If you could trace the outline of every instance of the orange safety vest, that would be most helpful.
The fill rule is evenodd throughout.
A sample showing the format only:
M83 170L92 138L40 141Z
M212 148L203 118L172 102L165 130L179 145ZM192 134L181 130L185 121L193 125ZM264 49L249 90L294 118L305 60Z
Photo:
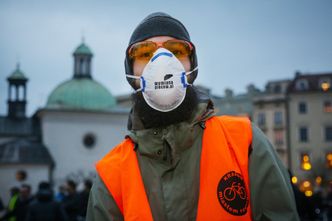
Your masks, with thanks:
M206 127L204 131L200 167L200 188L197 215L197 220L202 221L210 220L241 221L243 220L251 221L250 196L249 187L248 164L249 149L252 139L252 134L250 122L247 118L223 116L219 117L213 117L206 121ZM144 187L133 142L129 139L125 139L122 143L117 146L96 164L97 171L109 191L113 197L125 220L129 221L133 220L152 221L153 219L151 211Z

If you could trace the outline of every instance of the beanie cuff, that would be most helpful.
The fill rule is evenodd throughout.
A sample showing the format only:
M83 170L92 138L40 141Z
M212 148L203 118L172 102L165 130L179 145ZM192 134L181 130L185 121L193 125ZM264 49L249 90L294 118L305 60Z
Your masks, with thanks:
M155 16L146 19L141 23L138 26L134 31L130 39L129 44L130 45L144 40L152 37L159 36L168 36L183 40L185 40L191 42L190 37L188 32L181 22L171 17L159 16Z

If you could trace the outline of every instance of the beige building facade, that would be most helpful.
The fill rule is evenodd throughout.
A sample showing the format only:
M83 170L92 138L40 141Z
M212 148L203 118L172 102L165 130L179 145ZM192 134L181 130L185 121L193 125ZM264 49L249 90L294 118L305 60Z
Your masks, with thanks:
M297 74L289 87L288 94L289 136L289 142L291 153L290 162L292 171L297 178L297 182L301 190L309 196L319 187L323 187L332 182L332 92L331 88L332 78L332 73L326 74Z
M279 81L271 81L267 83L266 87L264 92L257 96L253 100L253 120L255 123L266 135L275 148L279 156L287 168L288 166L288 152L289 152L287 144L287 127L286 106L287 102L286 97L286 93L287 87L290 81L288 80L281 80Z

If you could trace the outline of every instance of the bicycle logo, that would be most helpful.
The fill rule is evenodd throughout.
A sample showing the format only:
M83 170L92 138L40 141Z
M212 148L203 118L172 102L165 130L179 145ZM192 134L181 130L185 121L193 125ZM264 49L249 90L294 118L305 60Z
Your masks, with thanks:
M246 192L244 187L240 185L242 184L240 183L233 182L231 186L232 187L228 187L223 191L223 195L225 199L229 201L233 201L236 197L238 195L241 199L245 200L246 198Z
M229 213L237 216L241 216L247 213L247 209L249 204L248 194L246 190L245 182L243 176L239 173L234 171L230 171L224 175L220 180L217 189L217 194L220 205Z

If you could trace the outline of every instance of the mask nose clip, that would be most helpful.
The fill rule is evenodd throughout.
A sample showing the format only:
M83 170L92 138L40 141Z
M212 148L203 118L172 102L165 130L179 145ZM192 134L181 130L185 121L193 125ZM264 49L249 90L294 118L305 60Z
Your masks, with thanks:
M166 52L161 52L155 55L151 58L151 62L154 62L157 58L161 56L166 56L170 57L174 56L170 53Z

